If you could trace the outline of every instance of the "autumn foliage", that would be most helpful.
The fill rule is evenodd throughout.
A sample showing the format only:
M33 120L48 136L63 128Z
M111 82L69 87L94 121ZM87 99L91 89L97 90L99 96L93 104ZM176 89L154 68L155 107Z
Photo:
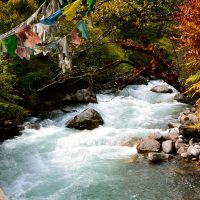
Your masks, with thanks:
M177 17L175 18L179 21L179 26L177 26L177 29L181 31L181 42L182 40L181 48L184 50L185 54L185 58L188 64L191 66L197 67L196 69L200 70L200 1L198 0L187 0L187 2L186 3L179 6L180 12L179 12Z
M176 27L181 33L180 42L181 40L181 49L184 53L185 64L185 68L183 69L186 69L189 76L185 84L189 86L188 93L197 98L199 98L200 92L200 38L200 1L198 0L187 0L185 3L179 6L180 11L176 17L176 19L179 23L180 24Z
M185 63L184 69L186 69L188 74L188 77L186 81L186 85L188 86L188 89L186 93L193 97L197 100L198 116L200 120L200 1L198 0L187 0L185 3L179 6L180 11L179 12L176 18L176 19L179 23L180 24L176 27L181 33L180 42L181 40L181 50L183 50ZM196 127L200 129L200 123L196 125L198 126Z

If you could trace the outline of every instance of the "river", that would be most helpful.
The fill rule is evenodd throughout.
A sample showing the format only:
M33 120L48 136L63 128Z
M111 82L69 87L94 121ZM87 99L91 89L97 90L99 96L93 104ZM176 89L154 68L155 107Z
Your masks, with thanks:
M73 111L71 113L65 114L58 110L53 111L48 119L39 121L42 127L40 130L28 129L24 130L21 136L6 141L0 145L0 185L8 196L10 200L133 200L188 200L200 199L200 180L190 169L190 173L185 173L189 167L187 163L174 160L157 164L152 164L148 162L146 158L141 155L137 158L133 159L137 152L135 147L122 146L121 144L129 138L141 138L155 131L166 134L168 121L176 118L181 111L188 107L188 105L174 101L175 89L173 94L160 94L151 92L150 89L157 84L166 84L161 81L151 81L148 85L128 86L124 89L116 94L97 94L98 104L85 104L67 105L64 109ZM101 114L106 123L93 131L86 130L81 131L65 128L65 122L88 107L93 108ZM33 118L29 121L35 121L40 119Z

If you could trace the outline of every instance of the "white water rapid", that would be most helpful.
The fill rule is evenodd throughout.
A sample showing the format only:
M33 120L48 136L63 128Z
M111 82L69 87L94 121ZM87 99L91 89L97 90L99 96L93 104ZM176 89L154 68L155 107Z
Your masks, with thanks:
M176 117L183 110L188 106L185 104L179 103L173 100L175 93L169 94L159 94L149 91L154 86L160 84L167 84L161 81L151 81L147 86L143 85L137 86L129 86L116 94L98 94L98 104L78 105L65 106L65 110L77 110L71 113L66 114L56 111L52 113L50 119L44 120L39 123L43 126L40 130L28 129L24 130L21 136L11 140L6 141L0 145L0 185L11 200L120 200L139 199L137 200L182 199L183 195L187 195L188 190L195 189L190 181L185 178L183 182L181 177L176 176L172 169L176 167L175 161L170 162L158 165L152 165L144 160L140 162L131 163L127 161L134 155L137 154L136 148L120 145L129 138L140 138L146 136L150 133L157 131L166 134L168 121ZM93 131L86 130L81 131L65 128L65 122L88 107L93 108L99 112L106 123ZM38 120L34 118L30 120Z

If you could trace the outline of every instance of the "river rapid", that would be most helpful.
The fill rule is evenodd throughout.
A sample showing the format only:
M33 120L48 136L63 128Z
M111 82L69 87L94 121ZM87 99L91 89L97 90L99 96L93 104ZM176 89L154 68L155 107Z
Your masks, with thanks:
M122 146L123 142L131 138L142 138L157 130L166 135L168 121L176 118L188 105L177 102L173 100L176 91L173 87L174 94L160 94L151 92L150 89L154 86L160 84L167 84L161 81L150 81L148 85L128 86L124 89L114 94L97 94L98 104L85 104L67 105L63 109L73 111L67 115L57 109L51 113L49 119L43 120L31 117L30 121L38 121L42 126L40 130L28 129L24 130L21 136L6 141L0 145L0 185L8 196L10 200L133 200L188 200L200 199L200 180L193 172L188 164L184 162L182 163L175 160L158 164L150 164L145 157L141 155L136 159L137 152L135 147ZM69 119L87 108L93 108L99 112L104 120L105 124L91 131L87 130L82 131L65 128L65 122Z

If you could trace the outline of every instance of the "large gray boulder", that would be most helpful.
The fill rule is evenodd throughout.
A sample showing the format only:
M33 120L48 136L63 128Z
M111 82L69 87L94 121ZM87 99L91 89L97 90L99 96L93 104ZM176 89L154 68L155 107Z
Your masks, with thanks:
M174 158L174 156L170 154L160 153L150 152L149 154L148 152L148 157L149 161L154 162L162 161L166 160L170 160L170 159Z
M171 140L167 140L163 142L162 145L162 151L165 153L169 154L173 152L173 144Z
M160 144L157 140L153 139L146 138L141 141L140 142L137 146L136 148L137 148L138 153L142 153L155 152L159 152L160 150L161 145Z
M174 100L175 100L182 103L189 103L189 100L186 95L185 95L181 93L176 93L175 97L174 95Z
M165 85L158 85L154 87L153 87L150 91L158 93L173 93L173 90Z
M97 103L97 101L96 94L90 89L81 89L77 91L76 92L71 94L72 95L67 94L65 98L65 100L70 101L76 102L91 103Z
M87 129L90 130L97 128L99 125L103 125L104 123L104 122L101 116L98 112L93 109L88 108L88 109L85 110L78 115L77 115L73 118L66 122L66 127L71 128L73 128L81 130Z

